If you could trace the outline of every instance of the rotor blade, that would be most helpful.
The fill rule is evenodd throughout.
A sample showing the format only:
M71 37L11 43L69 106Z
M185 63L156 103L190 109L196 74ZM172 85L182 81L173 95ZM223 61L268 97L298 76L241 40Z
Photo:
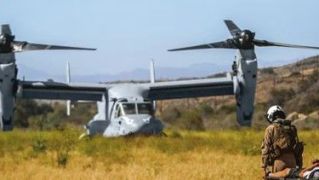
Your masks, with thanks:
M217 48L222 48L233 49L238 48L231 42L233 41L227 40L225 41L217 42L208 44L204 44L195 46L180 48L167 50L170 51L175 51L192 50L202 49Z
M235 36L241 32L240 28L231 20L224 20L225 23L232 36Z
M263 40L254 39L253 41L256 46L262 46L260 47L267 46L275 46L282 47L297 48L302 48L315 49L319 49L319 47L311 46L298 45L290 44L280 43L274 42Z
M97 50L93 48L91 48L76 47L62 46L56 45L38 44L25 42L15 41L13 43L12 41L14 52L30 51L37 50Z
M3 24L5 25L1 25L1 34L13 35L12 34L12 33L9 25L7 24Z

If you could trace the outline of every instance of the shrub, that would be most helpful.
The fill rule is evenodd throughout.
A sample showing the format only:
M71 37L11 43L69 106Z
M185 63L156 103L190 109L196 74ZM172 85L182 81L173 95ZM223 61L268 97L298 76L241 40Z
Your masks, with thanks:
M180 118L182 113L181 114L180 110L175 107L169 107L165 109L162 114L161 119L162 121L170 124L174 124L176 121L176 119Z
M14 118L14 124L16 127L20 127L25 128L29 127L29 123L28 119L33 116L41 115L46 114L50 112L53 112L53 108L50 105L46 104L38 104L36 101L32 100L24 100L18 99L16 102L16 110Z
M318 81L319 77L319 71L317 68L315 69L314 70L310 76L309 75L309 80L313 82L314 82Z
M181 116L177 121L179 121L179 127L184 128L182 129L193 130L205 130L202 118L200 113L196 108L195 110L191 110L183 112Z
M66 167L70 157L70 152L74 150L77 143L77 138L78 134L77 131L76 131L72 129L66 129L68 130L61 131L57 134L54 135L52 140L51 141L50 148L56 155L56 161L58 166L62 167Z
M234 105L223 105L219 110L218 108L218 112L225 114L227 114L232 113L236 111L236 106Z
M57 160L58 166L65 168L68 162L69 156L69 152L67 151L58 151L57 154Z
M310 88L311 88L313 84L317 82L319 78L319 70L317 69L315 69L310 76L309 76L305 79L304 79L299 82L298 83L298 92L300 92L300 93L304 92Z
M40 130L42 131L46 125L46 115L39 115L37 116L33 116L28 119L29 125L30 128Z
M267 67L269 68L264 68L259 71L263 74L274 74L275 73L273 68L271 67Z
M295 96L295 92L294 90L290 88L291 89L272 89L270 93L271 95L271 97L269 101L268 102L269 105L274 105L274 104L282 106L284 106L287 101L291 99Z
M35 154L42 153L46 152L47 147L46 144L46 140L45 140L40 136L41 137L37 137L35 140L34 138L32 146L33 151Z
M199 110L200 112L203 116L207 116L211 115L214 111L214 110L209 104L205 103L201 103L199 106Z

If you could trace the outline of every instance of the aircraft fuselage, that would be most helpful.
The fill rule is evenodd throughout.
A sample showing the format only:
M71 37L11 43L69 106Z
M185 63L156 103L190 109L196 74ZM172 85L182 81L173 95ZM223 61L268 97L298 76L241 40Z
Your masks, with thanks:
M152 102L146 99L145 96L146 89L143 88L143 86L134 84L123 84L117 85L108 90L107 95L108 93L108 98L101 101L97 103L98 112L90 122L86 126L88 136L89 135L101 134L106 137L123 136L133 134L160 134L164 127L160 120L156 119L154 115L155 110Z

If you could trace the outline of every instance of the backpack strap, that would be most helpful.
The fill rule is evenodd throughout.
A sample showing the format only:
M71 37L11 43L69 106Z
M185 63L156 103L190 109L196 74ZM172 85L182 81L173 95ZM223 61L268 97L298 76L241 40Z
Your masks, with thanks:
M298 178L299 176L300 168L291 168L287 177L290 178Z

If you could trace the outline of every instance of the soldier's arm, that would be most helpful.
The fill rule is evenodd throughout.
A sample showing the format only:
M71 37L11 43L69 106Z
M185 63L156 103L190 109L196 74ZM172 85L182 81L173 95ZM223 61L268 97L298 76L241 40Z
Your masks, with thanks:
M267 164L269 160L272 147L273 143L273 126L269 126L265 131L264 137L261 148L262 154L262 167L265 168L267 167Z

